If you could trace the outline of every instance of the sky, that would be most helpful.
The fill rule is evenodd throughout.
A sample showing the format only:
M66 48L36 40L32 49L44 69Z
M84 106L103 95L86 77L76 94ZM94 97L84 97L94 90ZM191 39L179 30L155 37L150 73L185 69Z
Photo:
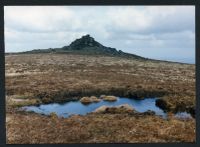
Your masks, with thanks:
M195 63L195 6L4 6L5 40L5 52L17 52L26 51L34 49L42 49L62 47L68 45L76 39L84 35L89 34L97 41L106 46L115 48L122 51L139 55L144 57L156 59L165 60L188 63Z

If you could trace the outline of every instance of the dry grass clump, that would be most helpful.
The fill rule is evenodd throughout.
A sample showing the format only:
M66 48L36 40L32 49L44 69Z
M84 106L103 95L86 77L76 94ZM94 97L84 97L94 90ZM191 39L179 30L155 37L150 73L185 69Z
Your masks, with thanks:
M27 96L21 96L15 95L17 96L13 95L15 96L6 96L6 107L9 108L19 107L31 105L37 105L42 103L39 99L31 98Z
M113 57L79 55L61 54L22 54L13 56L12 55L6 56L6 92L7 96L18 95L22 96L29 92L35 98L40 99L44 103L57 102L69 100L73 98L79 98L89 95L99 96L103 94L108 95L113 95L123 97L137 98L139 99L147 97L161 97L165 96L165 102L172 104L172 109L181 102L185 108L188 105L195 108L195 65L150 61L143 61ZM18 74L14 76L9 76L9 74Z
M84 104L87 104L92 103L91 99L88 97L84 97L80 99L80 102Z
M99 99L95 96L91 96L90 99L94 102L100 102L102 100L100 99Z
M105 100L106 96L112 95L120 97L125 97L141 99L148 97L157 97L162 98L166 105L167 111L174 112L181 110L190 112L195 115L195 65L173 63L167 62L147 61L143 61L113 57L60 54L22 54L13 56L11 55L5 57L6 61L5 69L6 75L6 101L7 121L6 125L7 137L7 143L64 143L134 143L138 142L142 143L151 142L195 142L195 119L181 120L172 117L168 121L150 114L151 112L144 114L138 115L126 113L120 114L107 113L101 114L91 114L84 116L75 116L65 119L53 116L49 117L40 116L35 114L14 112L14 108L26 105L32 105L44 103L59 102L78 100L86 96L97 96ZM87 101L99 102L100 100L95 97L88 97ZM114 97L108 99L117 100Z
M95 113L113 113L111 114L120 113L133 113L134 111L133 107L131 107L131 106L127 104L124 104L122 105L117 106L113 107L115 106L111 107L107 106L104 105L98 108L93 112Z
M99 102L102 100L97 98L98 97L92 96L90 97L84 97L80 99L80 102L84 104L89 104L94 102L97 103L95 102Z
M117 97L115 96L104 96L103 99L105 101L116 101L117 99Z

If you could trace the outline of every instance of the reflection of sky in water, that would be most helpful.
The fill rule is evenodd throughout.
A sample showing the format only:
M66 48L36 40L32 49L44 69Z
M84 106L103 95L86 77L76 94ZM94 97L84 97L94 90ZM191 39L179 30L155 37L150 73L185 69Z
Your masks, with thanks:
M165 119L166 115L160 108L158 108L155 104L155 98L150 98L142 100L138 100L126 98L118 98L118 100L114 102L102 101L97 103L93 103L86 105L83 104L78 101L73 101L60 104L56 103L40 105L41 106L28 106L22 107L27 111L31 111L42 114L48 115L52 112L54 112L59 116L68 117L69 115L76 114L84 115L88 113L93 111L99 107L103 105L110 106L115 106L123 104L128 104L132 106L133 106L134 109L139 112L144 112L148 110L154 111L157 114L155 115L160 115L164 117Z
M190 114L186 112L179 112L177 113L176 113L175 117L180 118L184 118L182 119L187 118L192 118L191 114Z

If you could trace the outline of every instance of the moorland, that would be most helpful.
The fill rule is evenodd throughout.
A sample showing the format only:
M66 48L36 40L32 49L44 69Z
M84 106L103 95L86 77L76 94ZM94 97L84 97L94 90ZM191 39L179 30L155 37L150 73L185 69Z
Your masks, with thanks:
M151 142L195 142L195 78L195 65L191 64L179 63L149 59L135 55L122 52L115 49L106 47L97 42L91 36L87 35L81 38L76 40L69 45L61 48L41 50L34 50L26 52L5 55L6 97L6 123L7 143L11 144L30 143L133 143L138 142L142 143ZM134 98L139 100L154 97L160 98L156 101L156 105L167 113L168 118L164 119L151 113L147 114L130 112L118 112L90 113L84 116L78 115L73 115L68 118L63 118L53 114L48 116L19 110L22 106L46 104L56 102L61 103L69 101L79 101L82 97L91 96L99 97L102 95L112 95L120 97ZM174 116L178 111L183 112L189 112L193 117L189 119L181 119Z

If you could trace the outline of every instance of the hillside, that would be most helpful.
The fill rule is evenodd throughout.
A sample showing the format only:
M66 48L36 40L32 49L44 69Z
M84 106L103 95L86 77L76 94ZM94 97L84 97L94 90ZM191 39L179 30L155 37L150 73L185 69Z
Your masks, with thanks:
M30 51L22 52L20 53L64 53L73 54L90 55L98 55L113 56L130 58L139 59L147 59L140 56L134 54L126 53L120 50L118 51L117 49L109 47L107 47L103 45L96 41L95 40L94 38L89 35L85 35L78 39L77 39L70 43L70 45L66 46L61 47L63 48L58 48L40 49L35 49Z

